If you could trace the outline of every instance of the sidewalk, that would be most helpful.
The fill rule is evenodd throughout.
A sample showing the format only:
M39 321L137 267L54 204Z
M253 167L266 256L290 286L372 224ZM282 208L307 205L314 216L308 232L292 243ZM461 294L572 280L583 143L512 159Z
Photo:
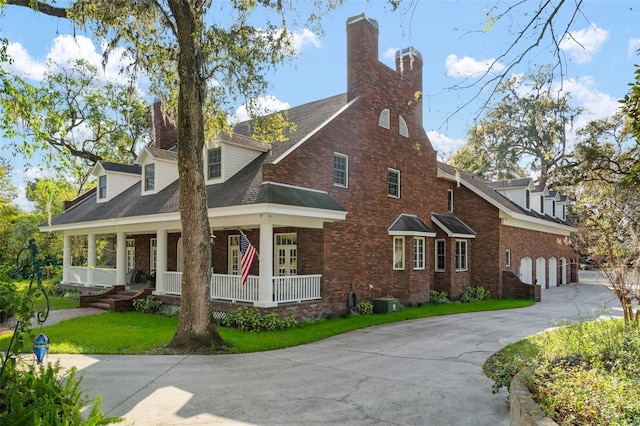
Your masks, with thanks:
M52 325L67 319L74 318L79 316L96 315L106 312L106 311L94 308L79 308L56 310L51 311L44 324L45 325ZM11 317L6 324L0 324L0 335L14 330L15 324L15 320ZM31 322L32 328L38 326L37 319L33 318Z

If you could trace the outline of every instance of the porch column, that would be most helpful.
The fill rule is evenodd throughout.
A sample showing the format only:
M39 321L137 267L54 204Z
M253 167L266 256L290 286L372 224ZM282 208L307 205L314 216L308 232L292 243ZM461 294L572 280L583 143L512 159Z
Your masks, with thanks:
M94 270L96 266L96 256L97 258L96 249L96 234L88 234L88 244L87 248L88 254L88 260L87 283L84 284L94 285Z
M116 237L116 285L127 285L126 270L126 233L119 231Z
M72 237L65 234L63 238L63 274L62 283L69 283L69 269L71 266L71 253Z
M278 305L273 300L273 225L270 223L260 223L259 268L259 280L258 301L253 303L255 307L273 307Z
M165 273L167 270L168 244L168 234L166 230L157 230L157 248L156 271L156 294L165 294Z

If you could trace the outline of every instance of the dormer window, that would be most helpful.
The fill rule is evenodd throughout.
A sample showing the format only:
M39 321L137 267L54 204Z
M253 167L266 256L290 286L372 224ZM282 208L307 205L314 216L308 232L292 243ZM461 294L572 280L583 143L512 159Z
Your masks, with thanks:
M150 191L154 190L155 186L155 165L156 164L152 163L144 166L144 187L145 191Z
M98 197L99 199L103 199L107 198L107 175L103 175L98 177Z
M221 178L222 173L221 162L221 147L217 147L208 150L207 161L208 179L216 179Z
M527 189L525 191L525 208L528 210L530 210L530 191L531 190Z
M556 202L554 199L552 202L552 216L555 217L556 215Z
M544 197L542 194L540 197L540 213L543 214L544 214Z

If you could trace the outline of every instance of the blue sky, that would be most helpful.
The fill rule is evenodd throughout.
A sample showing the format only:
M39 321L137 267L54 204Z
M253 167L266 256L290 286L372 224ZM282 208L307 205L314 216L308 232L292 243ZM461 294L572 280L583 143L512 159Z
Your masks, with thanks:
M289 28L295 32L298 57L271 75L272 89L264 96L263 103L273 109L281 109L346 92L346 21L348 17L363 13L379 22L379 60L393 68L395 51L410 46L415 47L423 56L424 127L440 157L445 158L464 144L467 130L478 116L479 103L487 98L482 97L454 115L455 111L476 93L477 89L451 90L454 85L469 81L502 54L515 37L514 32L527 20L538 1L525 2L518 13L493 25L489 31L483 31L491 6L516 2L436 0L405 0L399 10L392 12L386 2L381 0L354 0L323 17L324 35L316 36L303 27ZM640 47L640 3L636 0L584 0L584 13L577 16L571 30L571 36L561 42L561 53L566 60L567 68L562 88L571 93L574 105L585 108L583 121L610 116L617 106L617 100L624 96L633 77L634 66L640 59L635 53ZM99 65L102 51L100 41L87 38L81 29L75 28L69 23L13 7L5 11L0 20L0 36L9 38L9 54L15 59L9 70L37 81L41 78L46 59L55 58L59 63L82 56ZM511 73L523 73L554 61L547 38L513 69ZM23 189L25 180L44 173L33 167L26 169L18 156L14 161L14 183ZM554 21L558 32L565 26L572 2L567 1L567 9ZM118 64L113 61L102 77L106 79L122 79L117 74ZM298 3L302 13L311 0L302 0ZM23 207L27 207L23 195L17 202ZM498 62L497 67L506 66L507 58ZM11 159L10 155L3 149L4 156Z

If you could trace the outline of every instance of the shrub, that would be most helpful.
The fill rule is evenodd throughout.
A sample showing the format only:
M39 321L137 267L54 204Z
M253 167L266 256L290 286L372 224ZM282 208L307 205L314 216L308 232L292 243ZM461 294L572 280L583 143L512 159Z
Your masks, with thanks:
M374 307L371 301L362 301L360 302L359 302L356 308L356 311L360 314L364 315L373 314Z
M36 425L40 426L59 425L105 425L122 422L123 418L106 418L100 408L100 399L96 400L85 420L81 412L89 401L84 398L79 389L80 380L75 377L75 367L65 373L57 362L56 364L36 365L31 364L22 368L6 369L1 379L0 396L0 424L15 425Z
M227 313L222 321L222 326L236 328L245 331L252 332L269 331L286 329L296 327L297 323L292 313L288 313L284 318L280 318L276 312L272 312L267 314L262 314L259 309L242 306L234 311Z
M489 291L485 289L481 286L470 286L465 289L462 294L460 298L461 302L467 302L485 300L490 298L491 296Z
M16 296L16 292L17 290L15 284L8 282L0 282L0 323L3 323L9 318L13 315L12 308L17 303Z
M450 303L449 299L448 298L448 293L445 291L439 292L434 290L430 290L430 303L435 304Z
M162 306L162 302L156 299L152 296L148 296L142 300L142 298L134 299L133 304L135 310L144 313L154 314L159 312Z

